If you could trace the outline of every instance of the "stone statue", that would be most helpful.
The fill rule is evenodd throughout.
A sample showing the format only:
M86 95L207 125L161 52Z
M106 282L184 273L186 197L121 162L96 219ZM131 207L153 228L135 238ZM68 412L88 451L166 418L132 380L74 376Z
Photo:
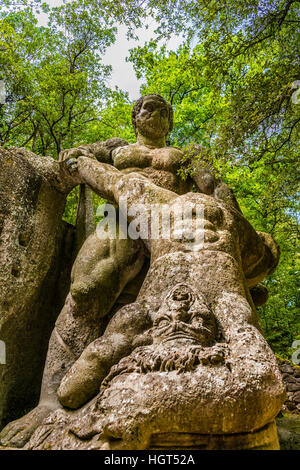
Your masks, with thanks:
M121 308L111 319L103 335L90 343L64 377L58 390L59 401L66 407L75 409L92 400L78 411L59 410L51 414L36 431L27 445L27 449L132 449L170 448L170 442L178 448L190 447L212 449L277 449L278 443L274 419L280 410L285 397L285 391L275 357L261 334L259 323L244 272L257 283L272 270L278 252L274 241L257 233L239 211L230 205L211 196L189 192L183 195L161 188L139 173L125 174L110 166L85 157L68 162L74 182L89 184L95 192L112 203L118 204L126 196L129 208L138 203L142 218L148 222L148 235L142 241L151 253L150 267L135 302ZM192 225L196 222L195 212L199 204L203 209L203 243L195 249L185 231L176 231L174 223L170 238L153 238L151 220L153 202L162 204L162 210L177 214L189 205ZM128 215L128 221L134 220L134 216Z
M148 285L153 289L161 290L160 296L149 294L148 303L157 307L174 287L166 280L166 286L161 288L153 281L153 261L158 254L149 241L133 240L120 236L121 227L117 227L117 236L114 240L109 234L91 234L83 245L73 266L70 291L50 339L43 380L39 406L21 419L11 423L1 432L0 438L3 443L20 447L24 445L34 431L49 414L62 405L72 408L77 408L96 395L102 380L107 376L110 369L135 348L152 342L153 319L144 304L147 296L144 286ZM63 169L65 161L79 157L79 176L75 177L65 171L63 175L67 189L77 184L88 183L93 190L118 206L118 196L111 194L114 176L128 178L128 189L123 193L129 196L132 180L129 176L133 171L143 183L147 182L155 193L154 202L175 200L175 196L187 194L190 199L179 201L186 204L197 196L190 193L193 182L190 178L182 182L177 173L183 153L177 148L166 147L166 137L172 127L172 107L159 95L148 95L138 100L133 110L132 117L138 143L129 145L120 139L83 146L63 152L60 156ZM215 225L218 219L235 219L225 230L229 245L235 245L234 258L237 264L234 283L243 284L242 296L249 310L244 316L250 315L252 323L258 327L254 306L248 289L253 288L277 265L279 255L278 249L271 237L266 234L256 233L244 219L232 192L225 184L217 180L206 170L195 174L194 180L208 212L219 214L212 216L211 227ZM182 264L178 262L177 285L180 277L186 281L194 295L202 290L193 289L193 261L188 275L188 262L185 256ZM221 282L211 274L208 281L201 280L203 292L202 297L208 310L215 304L213 287L206 284ZM238 244L236 231L239 226L249 235ZM207 237L214 239L218 230L214 228L207 230ZM107 181L95 178L102 170L106 172ZM211 254L210 266L217 264L216 251ZM88 161L89 175L80 166L83 161ZM171 257L174 250L162 243ZM145 280L151 253L151 268ZM231 276L229 267L225 279ZM116 336L120 339L117 344L113 343ZM114 164L115 170L106 163ZM160 275L156 281L162 283ZM139 308L142 299L143 309ZM221 337L221 329L217 334Z
M66 371L80 355L86 346L103 333L109 319L121 305L134 301L147 271L149 263L149 254L143 243L139 240L111 238L109 233L103 233L99 239L99 233L93 232L87 239L79 252L72 269L70 291L51 335L43 378L39 406L17 421L9 424L1 433L1 442L11 445L22 447L37 426L50 411L60 406L56 394L60 382ZM126 141L115 138L62 152L60 156L61 161L81 155L85 155L103 162L112 164L126 174L133 171L138 172L160 186L180 194L184 194L192 189L193 181L188 178L185 182L176 174L183 155L179 149L166 146L166 137L172 128L173 122L173 108L159 95L148 95L139 99L133 108L132 121L137 137L137 143L128 145ZM229 198L233 204L237 204L232 193L224 184L214 183L210 175L195 175L195 182L199 190L218 197ZM57 163L51 159L41 158L22 150L23 154L31 155L29 165L37 165L41 172L46 163L54 168L53 173L58 172ZM62 193L59 211L54 204L52 209L61 217L66 195L75 184L67 180L58 186ZM60 177L52 178L54 195L51 200L56 197L56 187ZM45 211L45 218L53 217Z

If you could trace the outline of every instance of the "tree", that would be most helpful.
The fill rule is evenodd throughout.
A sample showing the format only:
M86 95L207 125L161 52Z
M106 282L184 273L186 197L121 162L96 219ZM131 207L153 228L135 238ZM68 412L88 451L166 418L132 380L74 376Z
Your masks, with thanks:
M56 157L62 148L70 147L80 131L98 119L97 111L103 103L108 92L105 82L110 72L110 67L101 64L101 55L114 40L116 30L108 19L96 17L92 20L79 3L73 2L72 5L66 5L52 10L48 27L38 27L36 18L30 7L17 12L3 12L0 26L2 37L0 48L1 78L6 84L7 95L6 102L1 105L0 137L2 146L25 146L40 154L50 154Z

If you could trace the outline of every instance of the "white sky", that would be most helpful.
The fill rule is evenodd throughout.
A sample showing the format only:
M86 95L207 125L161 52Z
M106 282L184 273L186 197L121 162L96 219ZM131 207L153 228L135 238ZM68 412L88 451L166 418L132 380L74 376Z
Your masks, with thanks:
M156 24L153 19L149 25L149 29L140 29L136 32L139 37L139 41L131 40L127 41L126 34L126 27L117 25L118 31L115 42L112 46L108 48L106 53L103 57L103 63L106 65L111 65L113 69L110 82L107 84L113 89L116 85L121 89L128 92L131 100L139 98L140 94L139 89L142 82L136 78L132 64L126 62L125 59L129 54L129 49L140 45L142 46L154 36L154 31L156 28ZM166 43L169 50L176 50L182 41L183 39L174 35L168 43ZM48 19L47 15L42 13L38 15L38 24L46 26ZM45 0L52 7L62 5L62 0ZM163 41L158 44L162 45Z

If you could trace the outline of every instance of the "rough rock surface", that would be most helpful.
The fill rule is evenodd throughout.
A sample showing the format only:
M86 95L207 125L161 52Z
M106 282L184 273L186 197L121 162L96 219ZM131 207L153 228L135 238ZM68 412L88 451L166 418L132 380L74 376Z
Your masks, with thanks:
M300 413L300 366L296 365L289 361L283 359L277 358L278 365L283 377L283 381L285 385L287 393L287 399L284 404L283 408L283 412L293 412Z
M137 449L152 448L172 442L175 447L276 449L278 442L274 420L285 398L285 392L275 358L262 335L255 308L267 300L267 291L257 286L262 279L276 268L280 250L270 235L255 231L243 216L231 190L221 181L217 181L205 171L193 179L202 194L190 193L192 181L181 182L177 173L181 157L181 150L166 147L165 139L172 126L172 107L157 95L149 95L137 101L132 115L138 143L115 147L115 141L108 147L99 143L62 152L60 171L57 162L26 153L27 163L37 172L38 202L40 194L48 194L52 206L47 205L48 196L35 206L30 199L23 205L36 208L29 220L34 219L32 234L38 233L37 223L43 228L38 237L35 264L36 279L29 288L17 265L12 267L11 275L20 278L28 293L34 296L44 294L39 282L51 270L50 259L55 259L61 204L67 191L76 184L89 185L95 192L115 205L119 205L121 197L126 197L128 205L143 204L141 218L146 222L154 204L162 203L166 217L170 208L174 215L188 207L192 208L190 219L195 224L196 207L201 205L202 241L190 241L188 231L175 229L173 236L158 240L150 235L153 227L131 253L126 249L117 255L118 242L104 244L91 235L82 247L73 268L71 289L51 336L45 370L40 403L35 410L7 426L0 435L4 443L21 447L30 439L27 449ZM126 283L134 281L127 273L139 276L143 270L145 253L151 253L150 266L136 300L116 311L101 323L99 317L107 315ZM50 241L43 254L40 248L46 235ZM51 234L43 218L45 213L54 230ZM30 263L23 272L31 275ZM31 260L29 248L24 259ZM52 297L52 286L46 289ZM58 399L65 409L59 409Z
M151 441L156 434L169 434L187 433L211 436L262 433L261 441L254 440L253 448L278 448L278 440L272 424L285 399L285 391L275 357L262 336L255 308L248 288L258 283L276 265L278 254L275 243L270 236L256 232L238 211L207 195L190 193L180 196L155 186L145 178L136 174L124 176L115 169L81 156L78 161L78 180L89 184L101 196L117 202L121 196L127 196L128 204L142 202L146 218L152 202L166 202L174 213L189 205L202 204L204 208L204 242L199 249L192 250L184 234L166 239L151 239L150 233L144 242L151 252L150 267L136 301L120 309L111 320L103 336L89 345L65 376L58 391L58 396L62 404L71 408L77 408L95 395L91 402L76 411L59 410L51 414L37 430L27 445L27 449L143 449L151 447ZM247 286L245 273L250 281ZM267 440L265 432L270 434Z
M300 450L300 418L299 414L284 413L282 416L282 414L276 419L277 429L279 440L281 450Z
M27 409L32 407L38 399L45 357L50 334L65 297L68 288L72 258L73 227L61 221L68 189L62 185L59 179L59 165L52 158L40 157L23 149L4 150L0 147L0 340L4 341L6 346L6 364L0 364L0 428L9 421L18 417Z

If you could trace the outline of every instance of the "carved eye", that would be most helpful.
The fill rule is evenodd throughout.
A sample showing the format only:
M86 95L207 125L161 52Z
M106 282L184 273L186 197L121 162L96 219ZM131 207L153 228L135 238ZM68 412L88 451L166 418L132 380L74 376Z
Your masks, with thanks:
M146 110L150 112L154 111L153 110L153 105L151 104L146 104L145 107Z
M166 118L168 117L168 113L166 109L162 109L161 112L161 117Z

